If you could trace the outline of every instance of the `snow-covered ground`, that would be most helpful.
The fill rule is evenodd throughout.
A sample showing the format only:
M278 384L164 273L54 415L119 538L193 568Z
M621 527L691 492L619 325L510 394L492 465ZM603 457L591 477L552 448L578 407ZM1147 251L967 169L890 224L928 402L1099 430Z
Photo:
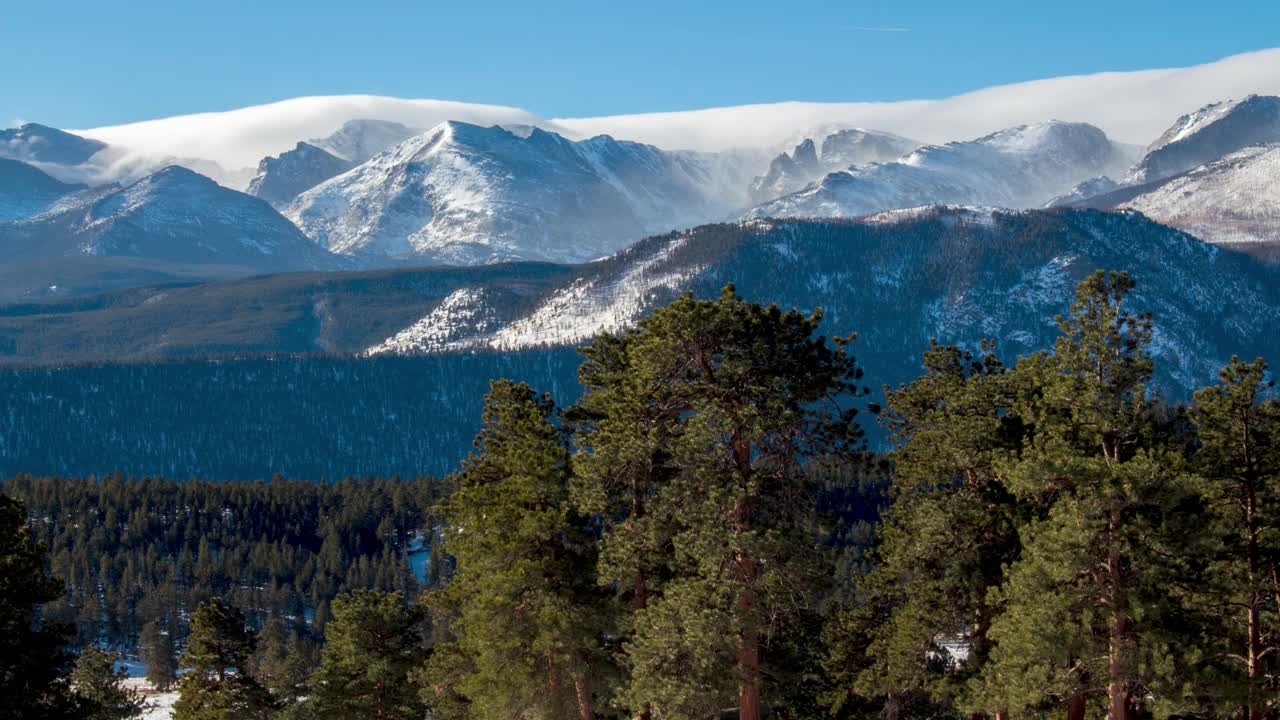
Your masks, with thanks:
M123 684L139 691L142 695L146 703L146 707L140 720L169 720L172 716L172 707L179 694L174 690L167 692L160 692L154 689L145 677L147 665L137 660L129 658L119 658L114 665L117 672L123 670L127 676Z

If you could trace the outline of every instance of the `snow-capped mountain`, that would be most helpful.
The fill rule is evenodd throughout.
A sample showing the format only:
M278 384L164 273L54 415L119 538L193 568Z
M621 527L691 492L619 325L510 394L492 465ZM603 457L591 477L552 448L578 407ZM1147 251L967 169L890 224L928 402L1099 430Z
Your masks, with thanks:
M374 156L399 144L423 132L425 128L412 128L401 123L374 119L363 118L348 121L327 137L312 140L308 143L322 149L337 157L350 162L353 166L364 163Z
M896 162L872 164L830 174L806 189L754 208L747 217L856 217L884 210L934 204L995 206L1009 208L1038 207L1087 178L1116 172L1133 162L1128 149L1109 140L1100 129L1086 124L1055 121L1007 129L972 141L920 148Z
M15 128L0 129L0 158L21 161L60 181L73 184L100 184L110 181L104 168L111 163L106 157L111 154L105 143L36 123L27 123Z
M831 332L859 331L858 355L876 381L897 382L931 337L972 344L985 337L999 338L1009 358L1047 346L1056 331L1054 317L1068 305L1077 280L1098 268L1128 269L1139 282L1132 305L1154 312L1157 319L1156 355L1167 387L1184 391L1209 380L1233 352L1248 356L1280 350L1280 339L1266 329L1280 326L1280 270L1217 248L1133 213L1104 213L1091 210L1010 212L966 209L925 208L842 222L760 221L734 226L713 226L646 240L608 260L586 266L576 279L553 291L527 313L502 323L479 287L458 287L418 322L369 347L369 354L485 350L509 351L581 343L597 333L619 331L686 290L708 297L730 281L747 297L785 307L822 308Z
M1251 95L1241 100L1215 103L1181 117L1146 149L1146 154L1125 177L1124 184L1133 185L1153 182L1179 174L1216 160L1251 145L1280 142L1280 97Z
M285 212L309 237L333 252L379 261L396 260L464 264L520 259L576 262L600 257L653 232L705 222L730 212L704 159L694 153L676 153L602 136L576 142L536 128L526 134L448 121L300 195Z
M1280 246L1280 143L1251 146L1143 189L1133 197L1119 203L1119 207L1134 209L1159 222L1181 229L1206 241L1224 245L1267 243Z
M59 200L85 187L84 185L64 183L55 179L32 165L15 160L0 158L0 221L13 220L29 217L47 211Z
M1045 203L1045 208L1075 206L1084 204L1091 199L1114 191L1122 187L1120 183L1107 176L1098 176L1083 181L1072 188L1067 192L1052 199Z
M255 272L339 267L340 263L316 246L263 200L221 187L210 179L175 165L148 176L122 189L104 188L27 220L0 224L0 243L7 263L62 257L131 257L164 262L242 267Z
M94 155L106 147L104 143L35 123L27 123L16 128L0 129L0 156L30 163L44 163L62 165L74 165L86 162Z
M196 157L226 169L228 173L247 170L246 185L260 159L288 151L299 142L327 136L348 121L366 118L400 123L413 128L430 128L447 119L485 125L527 123L577 140L602 134L664 148L719 152L743 148L767 151L764 164L752 174L763 174L769 158L807 137L821 137L814 128L855 127L883 129L933 144L985 135L1003 128L1057 118L1094 124L1118 141L1145 144L1165 129L1170 118L1207 103L1251 93L1280 94L1280 50L1272 49L1233 56L1202 65L1180 68L1051 78L988 88L944 99L891 102L808 103L792 102L599 117L543 118L517 108L431 100L413 100L363 95L305 97L221 112L206 112L73 132L108 143L124 153L155 157Z
M1255 95L1239 100L1211 104L1181 117L1147 148L1146 153L1118 183L1106 178L1091 179L1049 203L1056 206L1135 209L1160 222L1182 229L1210 242L1227 245L1250 245L1250 252L1258 252L1264 244L1280 247L1279 212L1280 190L1280 97Z
M1082 210L1006 211L920 208L843 221L770 220L707 226L646 239L607 259L576 266L530 263L332 273L294 273L192 287L131 290L87 307L81 302L49 306L40 317L0 317L0 334L16 339L17 360L71 361L99 356L148 357L215 352L323 351L374 355L464 353L502 358L502 374L550 389L573 379L548 378L549 357L600 332L622 330L685 291L712 298L729 281L753 301L824 311L824 333L860 333L855 350L872 386L893 385L913 376L930 338L973 345L983 338L998 338L1002 355L1009 358L1045 347L1057 333L1054 318L1068 307L1076 281L1097 268L1128 269L1139 283L1131 306L1155 313L1157 333L1153 347L1161 369L1160 386L1176 398L1213 379L1219 366L1233 354L1249 357L1280 354L1280 268L1214 246L1130 212Z
M800 190L831 172L850 168L862 164L892 162L920 147L921 143L887 133L852 128L831 133L822 140L820 156L815 142L810 137L798 144L790 154L782 153L772 161L766 174L753 179L749 192L752 203L759 204Z
M328 179L352 169L356 164L309 143L299 142L295 148L276 157L265 157L259 165L258 173L250 183L246 193L267 201L277 208L287 207L298 195Z

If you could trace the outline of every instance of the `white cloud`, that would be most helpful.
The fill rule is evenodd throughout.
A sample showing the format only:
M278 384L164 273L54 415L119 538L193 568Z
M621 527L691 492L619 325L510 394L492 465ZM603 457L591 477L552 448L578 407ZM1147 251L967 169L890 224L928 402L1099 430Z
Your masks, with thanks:
M373 118L401 123L411 127L430 128L448 119L482 124L533 123L540 120L531 114L515 108L434 100L411 100L365 95L303 97L228 111L194 114L72 132L103 141L130 154L153 158L172 158L189 165L191 159L215 163L224 171L218 181L240 186L248 182L243 170L256 167L261 158L291 149L298 141L328 136L351 119ZM199 172L218 172L207 168L192 167Z
M882 130L932 143L975 138L1006 127L1052 119L1093 123L1119 142L1146 144L1153 140L1179 116L1212 102L1253 94L1280 94L1280 48L1229 57L1218 62L1184 68L1071 76L993 87L945 99L879 103L817 103L797 102L718 108L697 111L557 120L558 124L579 134L606 133L663 146L721 150L737 146L772 146L786 144L813 130L833 126L853 126Z
M371 96L305 97L230 111L189 115L76 132L111 143L125 156L189 158L205 161L204 173L212 162L224 169L219 181L241 186L261 158L290 149L297 141L328 135L349 119L377 118L425 128L447 119L485 124L532 123L576 138L602 134L673 148L717 151L738 148L777 149L807 136L835 127L861 127L882 130L932 143L974 138L1009 126L1052 119L1091 122L1119 141L1146 145L1181 115L1208 103L1256 93L1280 94L1280 48L1239 55L1194 67L1062 77L989 88L944 99L891 102L827 103L791 102L706 109L695 111L545 120L518 108L431 100L411 100Z

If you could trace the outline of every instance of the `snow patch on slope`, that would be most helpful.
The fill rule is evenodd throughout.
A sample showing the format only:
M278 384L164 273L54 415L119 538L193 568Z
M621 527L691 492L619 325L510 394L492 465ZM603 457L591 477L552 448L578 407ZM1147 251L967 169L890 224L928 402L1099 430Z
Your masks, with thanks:
M1120 207L1137 210L1158 222L1181 229L1201 239L1218 244L1280 242L1280 143L1247 148L1173 178L1167 182L1124 203Z
M704 269L698 265L683 265L674 269L668 266L673 254L688 242L688 234L681 234L642 257L628 259L619 272L606 275L588 275L553 293L528 315L500 327L491 310L486 310L484 293L469 287L455 291L441 305L419 321L365 350L364 355L405 354L438 351L489 349L507 352L534 347L571 345L585 341L598 334L617 332L633 325L652 307L659 294L666 296L677 292Z
M481 289L467 287L456 290L449 295L425 317L383 341L367 349L362 355L371 356L386 354L402 355L446 350L458 343L463 337L478 333L487 333L497 328L498 321L492 307L487 301L486 293Z

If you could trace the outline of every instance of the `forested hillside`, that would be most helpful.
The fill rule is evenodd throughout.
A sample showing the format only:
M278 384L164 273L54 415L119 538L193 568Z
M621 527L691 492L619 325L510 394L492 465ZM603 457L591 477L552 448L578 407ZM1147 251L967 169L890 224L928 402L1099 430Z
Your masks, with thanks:
M495 380L484 397L474 449L446 480L236 483L16 478L0 498L0 560L22 584L0 583L0 613L17 631L0 637L0 692L23 683L21 718L66 705L55 717L133 717L136 707L93 645L138 649L156 686L177 685L174 718L278 718L505 720L512 718L797 719L1106 717L1110 720L1266 718L1279 701L1280 406L1266 361L1233 359L1185 405L1173 405L1149 391L1160 324L1136 303L1135 281L1125 273L1098 271L1080 282L1051 347L1006 364L989 341L972 350L933 342L922 350L924 373L874 399L852 337L820 334L825 317L750 303L727 286L716 301L682 297L621 334L599 336L583 349L578 400L566 405L522 382ZM867 429L877 425L890 435L887 458L867 451ZM428 537L431 561L422 572L410 557Z
M180 645L192 610L215 596L241 607L253 627L264 627L268 618L280 619L290 632L318 639L331 616L330 604L336 595L358 588L394 589L414 598L421 578L432 581L426 561L434 526L429 509L443 495L444 483L436 480L346 480L331 484L279 479L260 483L177 482L159 477L139 480L110 475L100 480L21 476L0 483L0 491L23 502L31 515L36 538L48 547L51 573L65 582L65 595L44 608L47 620L74 624L79 646L97 642L132 652L145 626L155 624Z
M573 349L507 354L486 353L408 358L366 359L318 357L177 361L147 364L91 365L57 369L0 369L0 396L6 398L7 421L0 427L0 477L20 472L73 476L112 473L188 478L263 480L275 474L317 480L369 475L410 477L448 474L468 452L491 377L514 377L534 381L567 403L577 397L576 369L579 358Z

